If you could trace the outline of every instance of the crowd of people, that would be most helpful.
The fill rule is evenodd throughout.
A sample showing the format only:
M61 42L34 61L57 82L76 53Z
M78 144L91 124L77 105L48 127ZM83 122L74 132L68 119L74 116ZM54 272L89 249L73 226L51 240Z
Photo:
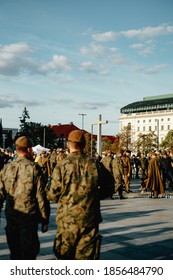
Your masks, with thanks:
M113 153L109 150L103 152L101 157L98 158L98 156L96 153L96 159L103 163L104 165L114 177L116 186L114 191L119 193L120 199L124 199L122 192L123 188L126 193L133 192L130 188L130 180L134 178L141 180L141 185L140 189L142 194L148 190L152 191L150 198L158 198L160 194L165 194L167 188L173 189L173 156L170 151L152 151L146 156L143 152L136 155L132 155L130 150L124 150L120 149L115 153Z
M119 148L114 154L109 149L101 155L95 154L93 158L85 153L85 146L86 142L84 134L81 130L75 130L70 133L68 137L66 150L59 149L53 149L48 152L44 150L38 155L33 153L33 144L31 139L25 136L19 137L16 141L16 151L10 155L5 150L1 150L0 157L1 161L0 182L0 212L5 203L5 212L7 224L5 229L7 241L10 251L10 259L27 260L36 259L39 252L38 224L41 224L42 233L48 231L50 213L51 209L50 205L50 201L57 203L57 214L56 218L57 228L53 249L55 255L57 259L66 260L75 260L99 259L101 240L101 236L99 233L99 225L102 220L100 208L100 194L102 194L102 198L112 197L114 193L118 193L120 199L125 199L123 192L132 193L130 181L134 178L141 180L141 192L151 190L151 198L158 198L159 194L165 193L167 185L173 189L173 159L170 153L166 151L160 153L152 152L146 157L144 153L135 155L131 155L131 151ZM109 184L111 185L110 194L108 194Z

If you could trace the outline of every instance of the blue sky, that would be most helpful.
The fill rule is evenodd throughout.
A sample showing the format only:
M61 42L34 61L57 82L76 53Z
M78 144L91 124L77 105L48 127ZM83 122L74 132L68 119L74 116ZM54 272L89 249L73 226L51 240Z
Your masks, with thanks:
M120 113L120 108L132 102L138 101L147 96L173 93L173 0L167 0L82 0L0 0L0 117L3 121L3 127L19 128L19 119L25 106L30 113L30 121L40 123L44 125L61 123L66 124L72 122L81 129L82 123L82 118L80 114L87 114L84 118L84 129L90 131L92 122L96 122L100 113L103 120L108 120L108 124L102 125L102 134L113 135L118 134L118 120ZM94 125L94 133L98 129Z

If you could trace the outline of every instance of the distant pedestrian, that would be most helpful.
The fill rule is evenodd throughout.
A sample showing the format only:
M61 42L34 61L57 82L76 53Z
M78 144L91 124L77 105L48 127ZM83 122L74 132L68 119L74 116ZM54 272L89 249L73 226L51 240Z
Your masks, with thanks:
M172 188L170 189L173 189L173 166L172 168L173 160L169 155L167 151L163 151L161 158L161 173L164 186L164 187L166 191L166 183L168 183L168 186Z
M151 198L158 198L159 193L160 194L164 194L165 192L163 183L161 175L161 172L160 159L158 159L156 154L155 152L151 152L150 155L151 159L149 160L148 171L148 177L146 181L146 189L150 189L151 193Z
M131 162L130 157L131 151L129 150L125 150L127 151L124 151L122 158L121 158L123 162L123 170L124 180L126 191L127 193L131 192L130 186L131 170Z
M141 186L140 190L143 192L144 189L145 191L145 183L148 176L148 160L144 153L141 153L141 156L139 157L140 163L141 179Z
M102 163L108 171L112 174L113 174L112 165L113 158L112 154L110 150L108 150L107 149L106 154L101 160Z
M51 175L51 171L49 159L46 151L44 150L43 150L40 155L39 159L38 160L38 164L41 168L46 182L47 184L49 176Z
M114 178L116 183L115 188L115 194L118 190L118 192L120 199L124 199L125 197L123 195L124 176L123 171L123 163L122 159L123 151L122 149L119 149L116 154L116 157L113 159L112 166Z

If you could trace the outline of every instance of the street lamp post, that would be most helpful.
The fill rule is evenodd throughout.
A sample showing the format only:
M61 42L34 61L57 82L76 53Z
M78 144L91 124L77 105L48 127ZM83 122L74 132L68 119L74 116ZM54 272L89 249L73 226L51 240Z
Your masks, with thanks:
M84 117L88 114L80 113L82 114L78 114L78 115L82 116L82 132L84 129Z
M157 149L159 149L159 119L154 120L157 122Z
M106 121L102 121L102 117L100 113L99 116L99 120L98 118L97 122L91 124L91 143L92 141L93 129L93 125L97 125L97 152L100 156L101 154L101 134L102 136L101 130L101 126L102 124L106 124L108 123L107 119ZM92 154L92 151L91 152Z

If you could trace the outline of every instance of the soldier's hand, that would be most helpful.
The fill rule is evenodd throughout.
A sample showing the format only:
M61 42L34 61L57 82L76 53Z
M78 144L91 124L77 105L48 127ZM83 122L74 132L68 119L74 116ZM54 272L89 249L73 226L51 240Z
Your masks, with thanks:
M44 233L48 231L48 224L42 224L42 233Z

